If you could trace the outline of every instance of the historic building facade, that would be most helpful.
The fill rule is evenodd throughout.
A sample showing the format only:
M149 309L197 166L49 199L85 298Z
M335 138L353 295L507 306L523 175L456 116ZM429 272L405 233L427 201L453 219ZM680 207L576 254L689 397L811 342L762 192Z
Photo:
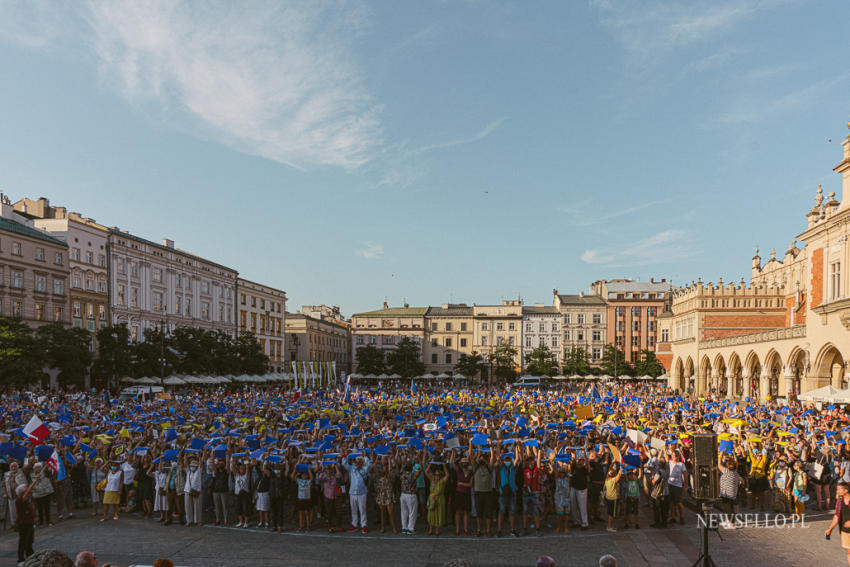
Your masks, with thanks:
M674 294L670 327L672 351L669 385L678 390L692 388L699 393L713 390L729 397L788 397L827 385L844 389L848 388L848 358L850 354L850 301L848 271L850 252L847 242L850 231L850 204L846 198L850 193L850 140L844 138L842 161L833 169L842 176L844 202L838 203L833 192L825 195L818 186L814 207L806 213L806 227L788 247L781 259L773 251L765 264L757 251L752 263L752 282L750 286L697 283Z
M70 323L68 279L70 274L68 264L68 248L65 242L33 226L31 220L17 213L8 198L0 193L0 284L0 316L17 317L33 328L52 322L59 322L66 326Z
M523 306L522 311L522 326L523 326L521 346L523 369L527 366L527 358L530 353L540 346L546 346L555 356L559 369L562 361L562 325L563 317L558 308L554 306L546 306L540 302L532 306Z
M518 353L514 361L517 371L522 367L522 331L523 303L519 300L504 300L498 305L473 305L474 326L473 349L480 353L484 358L484 362L488 365L485 371L488 377L492 376L492 356L496 347L505 344L513 346Z
M438 307L434 306L428 308L425 317L424 356L423 360L426 366L426 372L436 374L446 373L450 375L454 373L454 367L462 355L470 355L474 349L474 325L473 308L463 304L444 304Z
M286 313L287 368L291 368L292 362L336 362L337 377L341 376L340 372L351 372L351 336L350 325L339 312L339 308L325 305L304 305L299 313Z
M126 324L134 341L144 340L145 329L162 328L168 331L180 326L195 327L220 331L236 336L236 289L237 271L176 248L173 241L165 239L159 244L111 227L108 238L108 256L110 276L110 307L113 324Z
M665 293L671 291L671 284L664 279L657 281L642 282L629 279L599 280L591 285L591 293L605 299L607 306L607 337L605 342L613 345L622 350L628 363L639 361L641 350L655 351L657 334L657 317L663 307Z
M70 314L71 326L89 331L90 337L90 351L95 352L97 348L96 333L102 327L109 326L109 307L107 251L108 229L89 218L85 218L74 212L70 212L64 207L51 206L47 199L42 197L36 200L26 198L15 202L13 206L18 213L29 218L35 227L48 232L52 236L66 243L68 247Z
M606 300L599 296L581 293L576 295L562 294L555 288L553 303L554 308L561 314L563 334L562 341L562 360L566 359L571 350L575 348L582 348L586 354L588 362L592 365L599 365L604 352L607 336L607 313Z
M421 356L425 335L425 316L429 307L389 307L385 302L383 309L355 314L351 317L352 362L353 368L356 373L356 351L367 345L373 345L386 353L395 349L399 341L405 337L410 338L419 345Z
M281 372L286 371L285 364L286 340L285 324L286 312L286 292L272 287L241 278L237 278L236 285L236 290L238 297L238 328L240 332L250 332L254 334L269 359L269 369L273 372Z

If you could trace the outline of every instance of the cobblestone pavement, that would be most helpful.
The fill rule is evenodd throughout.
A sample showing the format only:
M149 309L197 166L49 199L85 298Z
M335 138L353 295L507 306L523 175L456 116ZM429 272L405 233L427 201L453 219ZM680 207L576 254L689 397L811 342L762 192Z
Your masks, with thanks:
M309 566L327 565L440 567L445 560L462 557L471 560L475 567L505 567L534 566L539 555L551 555L559 565L596 566L600 556L606 553L614 555L622 566L690 566L699 554L700 537L695 514L686 511L686 523L662 530L648 528L648 509L642 509L643 529L606 532L600 523L586 533L576 530L567 535L549 535L499 539L456 537L450 526L441 537L386 535L373 530L368 534L329 534L318 530L305 534L270 534L262 530L213 527L160 526L157 522L130 516L103 523L88 518L66 521L54 527L38 529L35 549L57 548L72 555L82 550L94 551L101 562L113 561L122 566L137 564L150 565L159 557L170 557L178 565L187 567L276 566L280 565ZM824 540L823 532L830 519L829 513L814 513L806 517L805 527L753 528L720 531L723 541L714 533L710 533L710 549L717 566L801 565L822 567L846 565L838 533L828 542ZM0 535L0 567L15 565L17 538L13 531Z

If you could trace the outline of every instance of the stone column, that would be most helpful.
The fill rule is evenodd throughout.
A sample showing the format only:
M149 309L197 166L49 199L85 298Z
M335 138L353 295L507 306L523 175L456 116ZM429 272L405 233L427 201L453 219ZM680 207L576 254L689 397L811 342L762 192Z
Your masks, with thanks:
M735 391L736 381L734 376L731 372L729 368L725 368L725 375L727 386L726 399L730 400L735 397Z
M793 365L784 365L784 382L785 388L784 395L786 400L789 400L793 391L794 385L794 380Z
M770 394L770 384L771 376L767 370L763 370L760 379L759 387L760 392L759 393L760 399L763 403Z
M741 398L745 398L750 395L751 385L751 378L749 373L746 369L742 372L743 384L743 391L741 394Z

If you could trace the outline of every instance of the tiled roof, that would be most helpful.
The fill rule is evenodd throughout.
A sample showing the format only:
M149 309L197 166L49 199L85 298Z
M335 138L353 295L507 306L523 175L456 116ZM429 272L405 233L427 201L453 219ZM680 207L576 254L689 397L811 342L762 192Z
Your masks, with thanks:
M560 312L553 306L523 306L523 314L557 314Z
M600 306L605 305L604 299L595 295L559 295L560 302L563 304L596 305Z
M398 307L396 308L389 308L372 311L353 314L352 317L415 317L424 316L429 309L426 307Z
M671 290L672 282L643 282L639 281L627 282L616 281L605 284L609 293L614 292L662 292Z
M114 229L109 229L110 234L117 238L125 238L146 244L161 250L178 254L183 256L188 257L215 267L238 274L238 270L217 263L205 258L178 248L172 248L129 233Z
M21 223L4 217L0 217L0 229L37 239L49 242L56 245L67 247L67 244L63 241L53 237L40 230L33 228Z
M432 307L434 306L428 308L426 316L473 316L473 308L468 306L462 307L450 307L446 308L440 307Z

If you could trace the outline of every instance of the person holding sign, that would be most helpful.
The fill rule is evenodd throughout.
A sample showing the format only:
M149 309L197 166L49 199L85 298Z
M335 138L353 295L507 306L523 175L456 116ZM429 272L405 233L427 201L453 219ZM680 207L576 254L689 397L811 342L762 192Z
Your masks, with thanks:
M432 461L425 470L425 474L430 482L430 490L427 504L429 529L428 535L432 535L439 536L440 527L446 524L446 499L445 490L448 471L445 462L436 462ZM432 467L436 467L440 466L443 468L435 468L432 472Z

